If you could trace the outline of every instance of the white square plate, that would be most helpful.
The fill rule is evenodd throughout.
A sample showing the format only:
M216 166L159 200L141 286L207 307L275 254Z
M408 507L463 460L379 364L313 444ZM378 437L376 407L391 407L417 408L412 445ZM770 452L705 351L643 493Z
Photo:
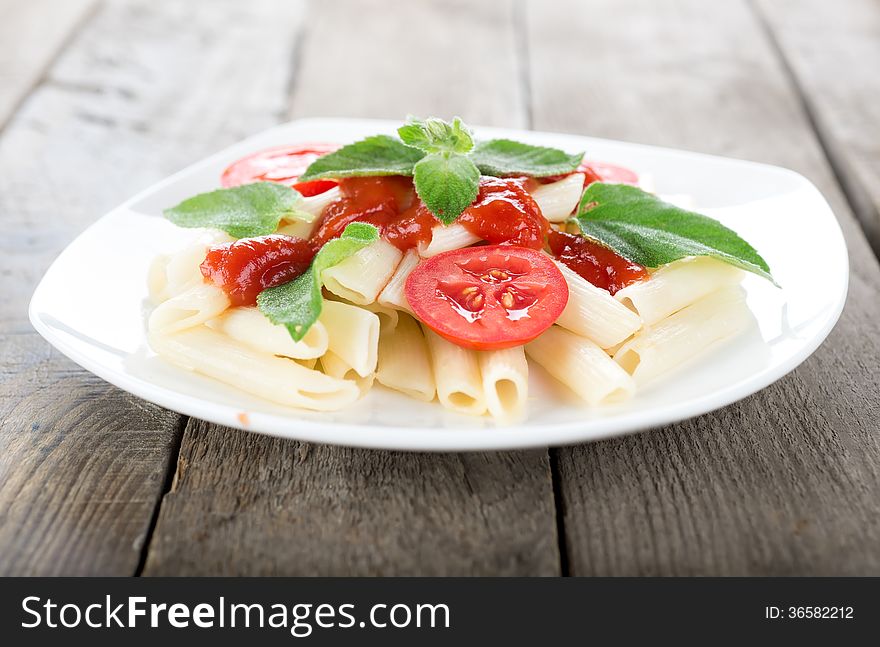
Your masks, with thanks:
M585 149L589 158L617 163L653 177L658 194L690 194L697 210L718 219L754 245L767 260L782 290L751 274L744 283L756 322L748 333L651 388L643 389L627 404L594 409L584 408L532 364L528 418L514 426L498 426L487 418L474 418L444 411L437 403L421 403L377 385L359 404L338 413L317 413L281 407L244 394L213 380L166 364L146 346L147 269L155 255L179 249L193 234L164 221L161 210L197 193L218 187L221 170L243 155L265 147L307 141L348 142L375 133L392 133L398 124L384 121L319 119L296 121L265 131L182 171L138 195L102 217L68 246L45 274L30 303L30 320L42 336L75 362L122 389L180 413L234 427L308 441L390 449L450 451L517 448L589 441L660 425L708 412L750 395L791 371L814 351L836 323L846 298L848 262L843 236L828 203L810 182L792 171L756 163L572 135L476 128L479 138L504 137L576 151Z

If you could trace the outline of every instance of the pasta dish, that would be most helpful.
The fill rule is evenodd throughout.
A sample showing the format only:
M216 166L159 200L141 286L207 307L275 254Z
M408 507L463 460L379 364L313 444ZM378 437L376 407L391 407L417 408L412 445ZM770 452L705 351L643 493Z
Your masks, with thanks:
M378 135L342 146L329 143L290 144L253 153L231 164L220 177L221 188L189 198L164 213L177 226L199 230L197 241L178 252L156 258L147 277L153 308L148 319L149 346L165 360L282 405L321 411L340 410L365 396L376 384L458 412L512 421L528 413L529 365L538 365L590 407L619 403L741 333L752 321L740 283L747 271L773 281L762 256L732 230L692 210L683 197L662 199L634 171L575 153L503 139L477 141L461 120L408 119L395 136Z

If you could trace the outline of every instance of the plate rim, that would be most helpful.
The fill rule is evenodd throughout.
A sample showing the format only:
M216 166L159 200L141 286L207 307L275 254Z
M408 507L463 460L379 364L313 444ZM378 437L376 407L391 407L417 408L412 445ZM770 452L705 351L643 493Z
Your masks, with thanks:
M812 189L828 210L840 243L843 258L841 288L819 331L805 344L783 360L715 391L681 402L629 413L624 416L580 422L540 423L540 434L517 436L533 430L521 423L505 426L486 427L483 434L480 429L427 429L422 426L399 426L365 425L304 419L299 417L284 418L290 427L287 431L266 423L282 417L271 413L248 412L248 425L240 420L241 408L209 402L114 369L78 349L42 320L36 310L46 281L55 267L95 225L202 167L216 162L250 141L290 127L314 124L373 124L380 128L398 123L388 120L333 118L303 118L282 123L249 136L195 162L140 191L94 221L67 244L46 270L31 296L28 313L31 325L48 343L81 367L130 394L183 415L246 431L294 440L350 447L397 451L444 452L500 451L580 444L626 435L661 427L721 409L762 390L791 372L812 355L825 340L838 322L846 302L849 284L849 251L839 221L826 198L810 180L793 170L760 162L571 133L473 126L482 131L527 132L536 135L572 136L624 147L689 158L706 158L781 172ZM386 435L377 438L369 432L376 429L390 430L405 441L392 443ZM589 434L585 436L585 423L590 428Z

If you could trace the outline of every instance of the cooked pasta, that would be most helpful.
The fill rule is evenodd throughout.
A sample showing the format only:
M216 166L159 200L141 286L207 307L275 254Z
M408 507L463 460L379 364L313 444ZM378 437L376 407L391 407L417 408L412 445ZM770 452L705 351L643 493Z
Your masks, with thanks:
M169 255L163 254L155 257L149 266L147 280L149 299L153 305L158 305L169 298L168 291L167 266L170 259Z
M276 233L304 239L308 239L311 235L317 224L313 221L309 222L302 220L292 220L282 224L278 229Z
M324 271L322 277L324 285L329 291L353 303L362 305L374 302L393 274L403 254L394 246L382 239L371 244L340 263Z
M689 360L745 330L753 319L746 305L744 291L737 285L722 288L647 328L621 347L614 355L614 360L629 373L640 385L671 372Z
M322 193L304 198L302 203L299 207L299 211L305 212L310 215L315 219L319 217L327 206L341 197L341 193L339 187L334 187Z
M620 402L630 398L635 391L635 383L629 374L624 370L597 345L593 341L575 334L558 326L553 326L536 339L526 345L525 350L529 357L544 368L548 373L568 387L587 403L592 406Z
M229 308L218 317L206 321L207 326L255 349L275 355L298 359L311 359L321 357L328 350L329 338L326 328L319 320L306 333L302 340L294 341L285 326L272 324L257 308L251 307Z
M478 358L486 404L489 413L496 418L506 420L518 418L524 413L528 395L528 366L523 347L517 346L509 349L481 351L478 354Z
M150 344L162 357L183 368L206 375L246 392L283 405L325 411L341 409L355 402L360 396L360 390L354 382L334 378L322 372L303 367L294 360L278 357L251 349L228 336L201 325L169 335L151 333Z
M428 258L444 252L462 248L471 245L480 241L480 237L470 232L461 224L454 223L449 225L438 225L433 228L431 241L427 245L421 244L418 247L418 253L423 258Z
M319 321L326 329L328 336L328 348L361 376L365 377L376 371L377 352L380 324L378 315L363 308L329 300L324 303Z
M426 341L419 325L411 316L401 313L396 327L390 334L380 334L378 349L378 364L376 378L380 383L387 387L423 401L433 401L436 391L433 370Z
M444 339L428 328L422 327L429 348L439 401L447 408L462 413L481 416L487 409L477 352L457 345Z
M225 292L211 284L203 283L165 301L155 308L149 318L148 327L151 332L162 333L166 334L180 331L203 323L221 314L230 306L230 301Z
M608 292L591 284L563 264L556 263L568 284L569 292L568 304L556 323L564 328L590 339L603 348L611 347L621 342L640 328L642 324L639 316L614 299Z
M405 295L405 284L409 275L421 260L418 254L415 250L408 250L398 265L394 273L378 297L378 303L388 308L412 312Z
M629 285L616 293L615 298L639 315L646 326L653 324L710 293L724 286L740 282L744 273L734 266L709 257L698 257L675 262L662 267L652 273L650 279Z
M210 246L221 243L233 241L232 238L220 232L210 232L199 235L199 240L194 242L172 254L159 255L150 266L148 277L148 284L151 301L157 305L192 288L201 285L204 281L200 268L200 264L205 258L206 253Z
M371 388L375 379L375 373L370 373L366 376L362 376L344 360L332 351L328 351L320 359L322 370L328 375L335 378L354 382L358 388L361 395L365 395Z
M583 191L584 177L583 173L575 173L554 182L542 185L530 192L532 196L538 204L544 217L549 221L556 223L563 222L568 219L577 206Z

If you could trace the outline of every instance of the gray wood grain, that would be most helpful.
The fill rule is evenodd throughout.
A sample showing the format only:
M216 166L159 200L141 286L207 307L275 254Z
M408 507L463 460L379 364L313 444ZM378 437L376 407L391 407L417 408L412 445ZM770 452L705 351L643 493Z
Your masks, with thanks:
M716 413L639 435L557 451L569 568L576 575L658 575L879 574L880 566L880 270L838 187L794 90L755 15L745 2L705 3L697 0L558 2L553 12L537 1L529 2L527 16L534 126L748 158L794 168L815 182L830 200L845 232L852 266L849 300L839 324L816 354L793 373L762 392Z
M148 575L215 574L224 575L407 575L554 574L558 568L546 451L490 454L415 454L369 451L299 443L245 433L191 419L186 431L172 491L165 496L144 572Z
M0 213L5 227L0 242L0 269L4 278L4 294L0 311L0 359L3 369L0 445L0 574L133 574L138 567L142 548L182 431L180 417L115 389L59 356L31 331L26 318L26 301L49 262L72 237L116 203L186 164L277 121L282 110L292 52L291 36L301 16L301 7L281 1L265 0L244 4L231 0L203 5L128 0L107 2L70 44L10 122L0 140Z
M0 575L112 575L133 573L140 557L142 546L167 471L176 415L123 394L102 380L76 367L35 335L0 335L0 536Z
M880 73L880 4L873 0L838 0L834 3L815 0L757 0L755 4L782 52L804 97L807 108L840 182L876 253L880 255Z
M383 575L557 574L559 565L552 487L546 452L433 455L354 450L289 442L191 421L185 432L173 490L164 498L145 569L145 574L286 574ZM293 79L292 114L403 117L402 111L446 115L460 112L499 125L521 126L525 112L518 90L511 3L431 2L396 4L395 21L387 21L385 2L311 3L307 37L299 52L298 75ZM476 52L492 51L476 73L471 64ZM418 25L411 33L395 28L399 24Z
M0 68L0 129L14 110L38 82L52 60L70 36L94 8L98 0L68 0L59 3L52 0L31 0L24 2L13 0L0 0Z

